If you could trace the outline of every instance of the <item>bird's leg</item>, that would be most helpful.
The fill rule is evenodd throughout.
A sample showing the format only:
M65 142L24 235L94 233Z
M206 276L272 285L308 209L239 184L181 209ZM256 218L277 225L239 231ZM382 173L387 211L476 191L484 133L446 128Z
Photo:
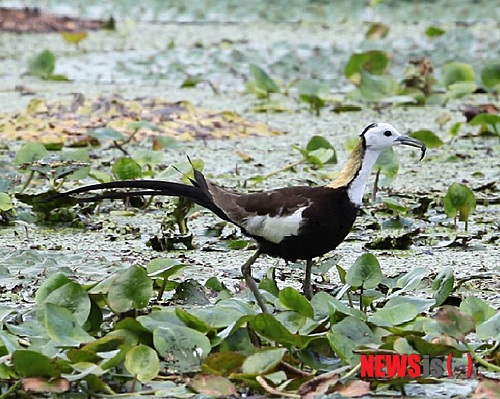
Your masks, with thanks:
M313 263L312 259L307 259L306 262L305 278L303 286L303 290L305 295L309 300L312 298L313 294L311 284L311 274Z
M260 307L264 313L268 313L267 307L261 294L256 283L251 274L251 267L253 263L254 263L261 253L261 249L257 249L257 251L243 264L241 268L241 272L248 286L254 295L257 302Z

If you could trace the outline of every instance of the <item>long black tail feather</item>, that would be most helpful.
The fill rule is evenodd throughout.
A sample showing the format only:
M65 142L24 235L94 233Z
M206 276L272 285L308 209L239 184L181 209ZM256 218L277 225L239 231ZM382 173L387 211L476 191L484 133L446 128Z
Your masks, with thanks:
M78 202L82 202L82 203L99 201L105 199L124 199L129 197L148 196L160 196L165 195L161 191L147 190L136 190L132 191L109 191L102 194L90 196L91 197L77 197ZM58 198L66 194L66 193L50 198Z
M149 195L183 196L191 198L194 200L202 200L206 195L201 188L196 185L188 185L180 183L155 180L125 180L121 181L116 181L112 182L95 184L81 187L62 193L58 194L50 199L55 199L61 197L73 196L77 194L98 190L102 190L122 188L137 189L147 189L140 191L133 191L122 193L126 196ZM107 193L102 195L103 196L112 193Z
M223 219L231 221L224 211L214 203L210 194L206 180L201 172L195 171L194 180L190 178L192 185L156 180L127 180L96 184L80 187L63 193L57 194L46 200L68 197L76 198L79 202L91 202L106 199L120 199L128 197L149 195L150 196L183 196L191 199L198 204L210 210ZM98 190L120 189L118 188L139 189L134 191L111 191L89 197L74 197L74 195Z

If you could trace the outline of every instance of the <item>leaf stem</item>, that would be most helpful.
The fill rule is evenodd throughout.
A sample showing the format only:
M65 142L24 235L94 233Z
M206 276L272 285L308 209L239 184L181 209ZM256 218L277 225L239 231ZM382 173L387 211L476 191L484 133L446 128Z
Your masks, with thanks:
M34 171L30 171L30 173L27 180L23 186L22 187L19 193L22 193L28 186L33 178L34 174Z
M5 392L4 394L0 395L0 399L4 399L8 397L9 397L10 394L14 392L19 388L22 383L22 380L20 379Z
M357 365L342 377L340 378L344 379L348 379L357 373L360 368L361 364L359 364Z
M479 357L475 351L469 344L465 342L465 345L471 354L475 361L484 367L488 369L488 371L500 372L500 367L487 362L487 361Z
M278 396L296 399L300 399L301 397L300 395L292 393L280 391L281 390L276 389L268 384L266 380L261 376L260 375L256 377L256 380L269 394Z

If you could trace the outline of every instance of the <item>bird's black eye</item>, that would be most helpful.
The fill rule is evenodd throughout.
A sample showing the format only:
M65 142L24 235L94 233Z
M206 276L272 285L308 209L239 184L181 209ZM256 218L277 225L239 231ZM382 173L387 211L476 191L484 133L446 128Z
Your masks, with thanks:
M384 132L384 136L389 137L392 135L392 132L388 130Z

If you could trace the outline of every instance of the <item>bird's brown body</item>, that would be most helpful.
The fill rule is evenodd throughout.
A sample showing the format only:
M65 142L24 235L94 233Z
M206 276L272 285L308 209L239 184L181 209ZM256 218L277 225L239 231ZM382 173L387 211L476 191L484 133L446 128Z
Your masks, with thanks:
M302 222L297 235L288 236L278 243L274 243L255 235L250 234L243 229L244 233L254 238L258 243L263 253L290 261L309 259L322 255L335 249L345 238L349 232L356 218L359 208L350 202L345 189L334 189L323 187L290 187L263 194L253 194L243 197L240 202L246 210L263 215L272 215L277 217L292 212L298 208L306 206L302 213ZM323 213L325 208L331 211L327 214ZM340 213L343 217L339 218Z
M258 250L242 267L242 273L262 310L266 311L267 307L251 275L250 267L261 253L285 259L286 261L307 260L306 275L304 282L304 290L308 298L312 296L310 277L313 258L329 252L337 247L345 238L351 229L361 205L367 179L378 156L382 150L398 144L420 147L424 152L425 146L417 140L402 135L389 124L381 123L368 125L362 133L360 141L336 180L325 186L319 187L289 187L258 193L242 193L228 190L206 179L200 171L194 171L194 178L189 185L178 183L152 180L120 181L82 187L59 195L64 196L100 189L116 189L120 188L137 189L137 191L118 192L114 191L79 200L85 202L108 198L123 198L131 196L148 195L185 196L213 212L220 217L237 225L244 234L255 239L258 244Z

